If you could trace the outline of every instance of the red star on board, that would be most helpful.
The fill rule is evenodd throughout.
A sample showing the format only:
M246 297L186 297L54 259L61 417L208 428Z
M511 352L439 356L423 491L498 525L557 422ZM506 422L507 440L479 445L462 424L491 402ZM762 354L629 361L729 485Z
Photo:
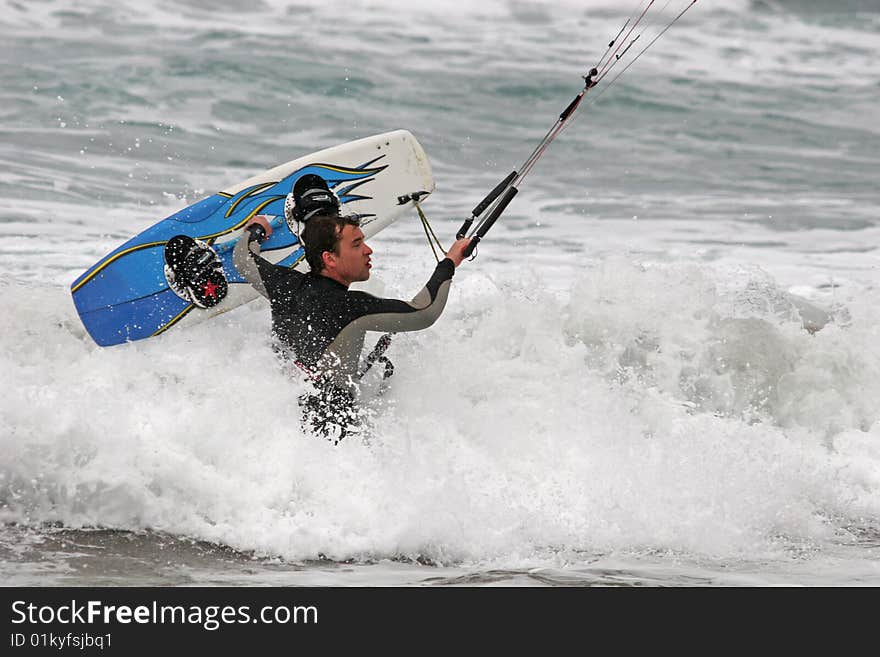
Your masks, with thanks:
M203 289L205 295L214 298L217 294L217 286L210 281L208 281L204 284Z

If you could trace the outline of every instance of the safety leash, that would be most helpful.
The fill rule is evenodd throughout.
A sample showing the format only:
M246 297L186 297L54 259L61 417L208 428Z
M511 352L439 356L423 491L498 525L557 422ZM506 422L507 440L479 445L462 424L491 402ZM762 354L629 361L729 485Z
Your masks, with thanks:
M443 248L439 239L430 224L417 199L413 199L415 207L417 211L424 230L428 243L431 248L435 258L438 263L442 260L438 255L437 251L439 250L445 258L447 251Z

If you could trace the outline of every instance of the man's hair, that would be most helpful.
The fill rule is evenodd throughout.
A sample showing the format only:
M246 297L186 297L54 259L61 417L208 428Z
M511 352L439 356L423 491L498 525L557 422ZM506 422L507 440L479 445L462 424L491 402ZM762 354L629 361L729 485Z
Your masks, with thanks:
M357 227L360 223L358 216L344 216L321 214L309 219L301 234L306 259L312 272L318 273L324 269L323 253L328 251L338 255L338 248L341 234L345 226L349 225Z

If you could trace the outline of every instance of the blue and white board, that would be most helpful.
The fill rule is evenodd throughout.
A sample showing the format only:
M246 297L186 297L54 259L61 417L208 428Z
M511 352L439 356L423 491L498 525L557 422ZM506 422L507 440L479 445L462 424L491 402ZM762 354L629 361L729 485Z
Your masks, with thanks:
M399 197L434 191L433 175L426 154L412 134L402 129L332 147L288 162L195 203L148 228L98 261L74 281L71 288L74 303L82 322L97 344L106 346L147 338L184 326L196 324L254 299L258 294L233 267L232 250L243 228L255 214L273 215L273 235L261 246L264 257L278 265L307 269L299 241L283 218L284 201L297 178L310 172L323 177L342 202L344 213L361 215L361 225L367 238L377 233L413 207L412 201L401 202ZM220 259L229 290L219 303L209 308L199 307L170 287L165 268L165 246L172 237L183 234L209 245Z

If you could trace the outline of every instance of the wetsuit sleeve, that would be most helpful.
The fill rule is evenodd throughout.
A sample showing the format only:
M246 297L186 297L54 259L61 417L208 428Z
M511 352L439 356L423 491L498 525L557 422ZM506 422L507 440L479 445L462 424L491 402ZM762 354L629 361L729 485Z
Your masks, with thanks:
M289 271L288 269L274 264L261 257L260 236L261 231L254 231L246 229L236 244L233 251L233 264L240 274L264 297L269 297L268 287L271 287L272 283L282 273Z
M447 258L439 263L424 288L410 302L394 299L382 299L359 292L359 302L363 304L362 315L345 329L369 331L394 332L416 331L429 327L439 318L445 307L452 278L455 272L455 265Z
M438 318L445 307L455 267L451 260L445 259L438 264L424 288L410 301L379 298L360 291L346 293L345 307L342 311L344 327L326 348L318 361L317 370L331 373L331 380L335 385L348 386L357 376L358 363L367 331L395 333L420 330L431 326Z

